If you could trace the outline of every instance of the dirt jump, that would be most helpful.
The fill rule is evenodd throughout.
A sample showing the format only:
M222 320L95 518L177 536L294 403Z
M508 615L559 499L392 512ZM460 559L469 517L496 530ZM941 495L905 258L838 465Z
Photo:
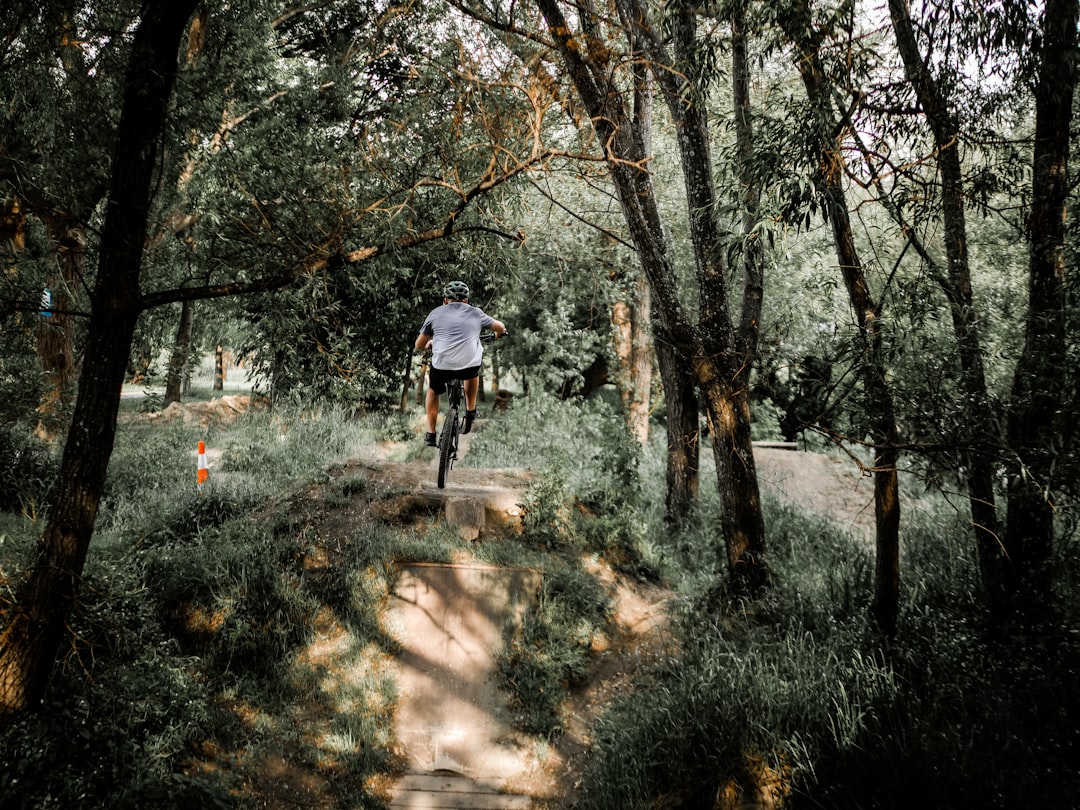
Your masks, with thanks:
M666 607L672 593L659 586L620 575L600 560L586 563L590 574L606 588L615 610L612 625L595 653L588 679L568 696L563 733L545 742L515 730L494 657L537 595L542 574L528 569L486 565L466 556L450 564L416 563L401 566L382 618L385 631L400 645L391 663L398 694L393 730L400 776L377 790L395 808L528 808L554 810L570 806L589 754L591 729L611 698L630 689L643 667L671 654ZM341 466L341 475L362 475L379 496L365 501L361 510L318 509L320 527L327 536L347 536L358 522L372 520L403 527L442 519L466 540L501 536L520 529L521 505L532 478L528 471L454 467L444 490L436 487L437 458L433 450L412 461L395 463L377 446ZM873 484L854 464L814 453L768 447L754 448L761 491L823 515L858 536L873 537ZM292 791L308 806L330 808L322 780L309 773L276 772L267 764L262 773L268 807L297 806L277 799ZM340 632L324 627L328 655ZM245 404L230 400L220 406L231 414ZM462 436L460 454L465 455L471 435ZM185 418L214 418L200 411Z
M464 563L452 565L414 565L405 567L393 591L387 623L404 650L396 662L400 700L394 729L408 766L406 775L392 788L391 808L522 808L559 807L572 787L588 749L590 727L611 696L628 687L641 663L664 655L667 592L658 587L625 581L598 563L592 572L608 589L616 606L615 627L587 685L571 696L566 732L552 745L541 748L513 728L505 694L500 689L493 656L508 625L517 621L538 590L541 576L535 571ZM873 537L873 484L852 465L818 454L759 446L754 450L762 489L796 505L823 514L853 533ZM410 498L430 508L441 503L447 522L469 539L514 526L529 478L528 472L455 468L444 491L434 487L435 462L410 466L416 477Z

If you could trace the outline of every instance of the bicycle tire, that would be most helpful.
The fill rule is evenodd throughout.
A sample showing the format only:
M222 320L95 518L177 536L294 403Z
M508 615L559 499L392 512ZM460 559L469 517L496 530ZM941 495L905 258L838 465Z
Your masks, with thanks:
M437 482L438 489L445 488L446 479L452 464L455 452L456 436L456 425L458 420L457 407L452 407L445 419L439 443L439 462Z

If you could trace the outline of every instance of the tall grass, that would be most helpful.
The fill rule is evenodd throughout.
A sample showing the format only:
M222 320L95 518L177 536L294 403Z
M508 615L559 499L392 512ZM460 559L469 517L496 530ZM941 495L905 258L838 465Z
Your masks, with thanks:
M1068 807L1079 794L1080 700L1073 685L1080 658L1074 603L1061 605L1056 624L1004 640L989 633L976 594L977 571L964 528L956 521L915 518L904 536L905 603L898 637L884 640L872 631L867 613L873 565L868 548L824 522L773 502L767 505L770 556L778 584L760 603L721 605L690 592L678 621L683 651L640 682L647 686L613 705L600 724L591 772L581 798L581 808L645 808L671 795L693 806L711 806L734 784L745 790L770 783L790 806L851 808Z
M526 466L536 471L521 538L466 544L445 526L405 533L374 524L330 535L320 515L364 494L369 483L333 463L380 439L414 437L407 417L257 413L230 427L122 425L71 635L44 707L0 733L0 807L255 807L254 763L274 754L320 774L337 806L379 807L365 785L392 768L390 721L396 694L386 664L396 645L382 630L381 614L397 561L453 559L464 553L538 567L545 572L542 598L498 658L522 727L543 737L559 734L563 697L587 672L593 639L604 633L612 605L585 563L600 555L633 576L663 578L675 590L673 627L680 651L655 669L635 673L634 692L620 695L600 720L581 791L566 803L581 808L711 807L755 786L769 786L792 808L1069 807L1080 793L1080 635L1077 631L1075 548L1063 547L1052 614L1025 634L991 635L977 597L978 574L964 523L928 502L905 513L900 631L892 640L874 634L868 617L873 561L865 542L797 509L766 500L769 554L777 582L768 595L752 603L722 601L714 588L723 559L709 456L703 453L701 509L684 532L670 533L660 527L663 488L662 439L638 454L612 407L528 396L475 436L466 462L478 466ZM31 547L47 478L43 471L0 517L0 575L11 578ZM209 487L195 489L195 446L201 438L214 454ZM51 460L38 446L24 456L33 470L48 471Z
M563 401L543 392L514 399L505 417L492 420L472 441L468 455L463 458L463 464L474 467L495 468L525 468L557 475L570 493L580 501L605 511L636 509L639 494L638 451L615 406L601 399L583 402Z
M504 417L492 420L473 440L463 462L471 467L528 468L536 474L523 500L523 542L536 549L567 554L602 553L619 569L643 577L657 577L658 564L641 538L647 536L651 517L657 514L655 500L642 498L640 450L629 434L616 406L604 400L564 401L543 393L515 399Z
M570 688L580 684L587 675L594 638L605 635L613 610L609 596L597 582L575 565L565 564L550 567L543 578L538 601L525 612L520 633L509 639L505 647L497 652L496 662L507 686L518 725L526 732L548 738L554 737L564 729L562 706Z
M383 659L394 644L382 631L379 618L390 566L404 540L378 527L331 538L318 535L303 500L293 497L307 483L329 480L333 462L402 429L399 417L350 418L343 412L286 414L254 413L232 426L204 428L180 425L147 426L140 420L122 420L76 611L71 618L72 644L64 650L45 704L0 733L0 806L13 808L242 806L256 799L250 790L251 764L266 752L282 753L329 779L334 794L347 806L377 806L363 786L370 777L389 768L389 725L394 690ZM0 571L12 578L23 563L42 520L6 514L0 527ZM326 660L313 660L308 652L317 629L340 635L340 651ZM208 486L196 491L196 444L201 439L216 453ZM364 483L345 478L336 496L349 498Z

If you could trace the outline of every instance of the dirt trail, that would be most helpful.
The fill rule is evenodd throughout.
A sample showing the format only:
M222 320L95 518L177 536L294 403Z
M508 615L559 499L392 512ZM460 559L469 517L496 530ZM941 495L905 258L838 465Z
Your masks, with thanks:
M871 539L875 531L873 479L861 472L855 463L835 457L812 452L756 447L754 453L760 488L763 494L772 493L795 505L828 518L843 528Z
M543 808L554 810L571 805L590 749L592 727L612 697L629 689L644 668L671 653L666 616L670 591L619 575L601 561L589 562L590 572L608 591L616 610L607 638L597 644L590 678L570 695L565 711L565 732L546 745L514 731L492 658L506 624L519 616L540 585L538 572L490 567L464 557L451 565L418 564L404 567L393 589L385 619L386 630L401 642L402 650L395 663L400 695L395 730L407 776L384 788L394 807ZM404 528L445 518L468 538L514 531L531 477L527 471L455 467L444 490L435 487L437 461L432 450L410 462L389 461L390 448L376 448L335 468L338 477L362 476L367 482L363 498L331 509L314 489L310 495L322 537L348 537L362 522L374 520ZM762 490L819 513L857 533L873 534L873 484L851 464L819 454L761 447L754 450ZM324 780L316 774L277 772L269 764L252 779L265 787L265 807L305 806L332 807ZM342 639L342 628L326 627L312 656L334 658L332 641ZM230 399L215 406L227 418L251 403ZM214 406L203 405L186 418L213 418ZM164 419L186 417L177 408Z
M496 584L499 574L445 570L424 572L428 585L407 584L409 599L422 617L407 648L430 651L440 663L411 666L407 651L400 672L404 687L401 713L408 725L422 729L399 734L412 749L410 775L397 786L392 807L508 807L561 808L573 796L589 754L592 727L611 698L629 689L644 668L670 654L666 605L671 594L663 588L621 577L603 562L592 562L590 571L607 589L617 610L609 636L598 648L589 680L571 694L565 713L565 731L542 752L507 724L504 698L493 676L489 654L498 642L492 610L508 587ZM758 446L754 451L762 490L823 515L855 534L873 538L873 483L852 464L819 454ZM448 504L456 497L484 497L485 490L503 489L503 503L523 494L528 482L524 473L456 468L442 493L424 480L418 481L413 494L428 503L441 498ZM520 607L521 587L501 608L503 618ZM463 733L460 722L446 723L450 715L472 724L472 732ZM458 757L438 747L451 735ZM422 477L434 477L434 467L413 466ZM465 580L478 577L489 579L484 587L470 586ZM498 762L494 770L476 766L475 762ZM460 694L472 694L472 704L461 705ZM476 627L488 627L488 636L476 636ZM463 649L469 654L468 665L460 656ZM465 597L447 599L450 591ZM529 796L531 804L519 803Z

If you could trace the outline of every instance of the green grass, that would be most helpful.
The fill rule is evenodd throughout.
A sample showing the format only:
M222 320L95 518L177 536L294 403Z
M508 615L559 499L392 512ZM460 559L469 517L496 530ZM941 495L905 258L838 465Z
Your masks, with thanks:
M605 635L614 609L606 592L593 578L574 565L549 566L543 579L537 604L526 611L519 634L515 634L497 654L496 663L508 689L518 725L527 732L550 739L564 729L562 707L570 688L583 682L588 671L594 639Z
M823 520L768 500L765 505L774 588L756 603L724 602L714 586L723 562L710 457L703 453L701 510L681 533L659 527L663 490L663 436L636 457L612 408L522 397L474 438L468 463L536 469L521 537L465 543L446 525L402 531L375 523L332 537L320 525L321 512L370 495L373 482L340 462L377 441L402 438L415 447L415 414L356 418L339 410L308 413L257 412L228 427L156 426L123 421L70 638L44 707L0 732L0 804L6 808L256 806L260 800L248 777L261 756L280 756L322 777L337 807L378 807L367 780L392 768L390 720L397 695L386 663L397 647L380 622L397 563L449 560L468 554L491 562L526 566L544 572L541 598L498 654L519 726L545 740L556 739L565 721L563 697L583 679L614 608L586 564L600 556L629 576L665 581L674 591L672 633L680 652L654 668L635 672L634 691L620 695L601 718L576 806L584 809L714 805L718 792L776 775L794 808L1070 807L1080 789L1080 650L1074 545L1063 546L1051 619L1024 636L991 636L976 594L977 570L964 520L927 497L904 515L901 633L887 641L871 630L872 556L865 543ZM40 531L51 460L47 448L36 446L19 457L34 471L0 517L0 576L11 581ZM195 447L200 439L216 454L207 489L195 489ZM311 641L333 639L333 654L313 655ZM321 501L300 497L312 484L323 485Z
M615 704L602 719L581 808L650 807L663 795L707 807L729 783L753 784L767 771L784 773L793 806L857 808L1070 806L1080 785L1076 767L1080 753L1080 702L1072 685L1080 660L1075 598L1060 605L1056 622L1036 633L1003 640L989 633L973 590L977 572L961 522L948 509L911 520L904 535L904 605L899 636L888 641L873 633L867 611L872 589L872 561L868 548L825 523L775 503L766 503L771 561L777 576L775 589L757 604L716 604L705 591L689 592L677 625L683 653L640 679L647 687Z
M246 786L249 769L263 752L276 752L326 776L344 806L376 806L363 787L368 778L389 768L389 721L394 689L384 659L394 646L378 621L392 564L408 541L372 525L346 537L318 537L290 493L333 476L334 462L399 430L395 416L356 420L337 410L318 414L253 413L232 426L209 428L122 422L72 628L72 647L65 650L46 704L0 734L0 806L32 808L245 806L258 801ZM0 520L0 571L9 578L19 570L41 524L7 512ZM311 662L305 654L318 626L341 635L340 651L332 660ZM220 452L204 492L195 490L197 441ZM345 499L364 490L362 477L341 476L331 496ZM231 752L202 768L203 751Z

